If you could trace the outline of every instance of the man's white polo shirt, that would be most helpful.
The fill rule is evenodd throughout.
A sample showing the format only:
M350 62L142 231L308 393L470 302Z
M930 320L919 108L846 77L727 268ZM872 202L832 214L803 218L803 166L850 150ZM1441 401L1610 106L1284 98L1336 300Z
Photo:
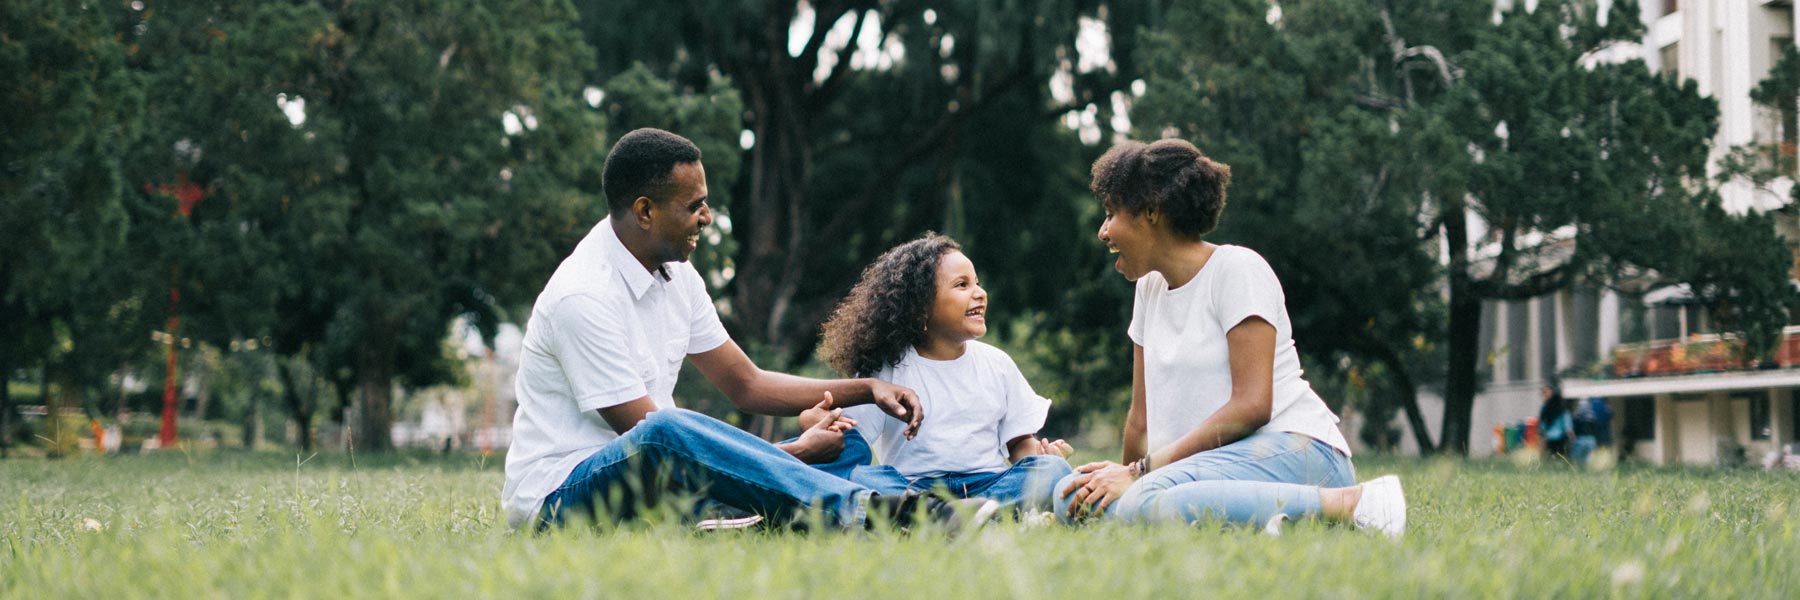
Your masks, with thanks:
M650 273L626 250L607 218L596 225L559 266L535 302L526 328L516 385L517 405L501 503L510 525L517 528L533 520L545 497L560 487L578 464L618 436L596 410L648 396L660 409L675 407L672 394L683 358L717 348L729 340L699 273L687 262L662 264L664 275Z

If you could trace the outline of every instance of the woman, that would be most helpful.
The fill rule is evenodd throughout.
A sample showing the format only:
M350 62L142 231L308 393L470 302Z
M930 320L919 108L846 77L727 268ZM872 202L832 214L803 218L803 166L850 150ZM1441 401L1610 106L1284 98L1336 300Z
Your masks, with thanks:
M1313 517L1375 529L1397 539L1405 529L1405 501L1398 477L1390 475L1356 486L1349 451L1335 416L1302 377L1281 286L1263 257L1245 247L1213 245L1202 238L1215 227L1225 204L1230 167L1209 159L1187 141L1164 140L1149 144L1125 141L1094 163L1092 188L1107 214L1097 235L1117 257L1114 267L1137 286L1129 334L1135 343L1132 402L1125 427L1123 461L1084 464L1057 486L1057 513L1070 518L1097 514L1134 521L1216 519L1260 526L1277 535L1283 520Z

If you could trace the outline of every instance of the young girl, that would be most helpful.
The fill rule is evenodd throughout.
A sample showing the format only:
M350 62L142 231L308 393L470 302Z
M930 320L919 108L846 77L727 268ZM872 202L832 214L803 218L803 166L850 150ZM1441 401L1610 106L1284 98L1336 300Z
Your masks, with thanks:
M874 261L825 325L821 353L830 366L844 373L875 378L914 389L920 399L925 419L912 439L903 434L906 424L860 406L844 410L881 464L854 468L849 478L884 494L943 489L958 497L980 497L1027 509L1048 508L1054 482L1072 471L1065 457L1072 451L1067 443L1034 437L1045 421L1050 401L1035 394L1011 358L996 347L974 341L986 333L987 292L981 287L973 265L951 238L930 234L890 250Z

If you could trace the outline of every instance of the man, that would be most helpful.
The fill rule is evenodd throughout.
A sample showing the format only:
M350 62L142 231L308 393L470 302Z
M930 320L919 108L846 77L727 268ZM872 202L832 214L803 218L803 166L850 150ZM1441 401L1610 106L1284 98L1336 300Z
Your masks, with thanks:
M994 505L874 496L873 491L808 466L802 459L829 460L842 448L840 416L833 410L794 441L776 446L718 420L676 408L672 394L683 358L688 359L741 410L770 415L794 415L810 408L870 404L907 423L909 438L923 418L913 391L873 379L817 380L764 371L755 366L724 330L701 278L687 261L712 218L700 150L686 138L657 129L639 129L620 138L606 158L601 181L610 211L557 269L536 301L527 325L516 388L518 403L501 502L512 527L561 525L569 515L592 516L601 500L612 517L628 517L666 492L688 492L757 515L791 518L814 506L826 522L845 528L865 527L871 511L906 522L917 508L952 525L979 525L994 513Z

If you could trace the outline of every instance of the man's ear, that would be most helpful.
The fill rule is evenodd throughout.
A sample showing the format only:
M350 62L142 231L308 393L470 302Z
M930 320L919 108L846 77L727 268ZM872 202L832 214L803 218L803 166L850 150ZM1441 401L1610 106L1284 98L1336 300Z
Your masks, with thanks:
M631 209L631 215L636 225L642 229L649 230L651 221L651 211L655 204L654 200L646 196L639 196L633 202Z

